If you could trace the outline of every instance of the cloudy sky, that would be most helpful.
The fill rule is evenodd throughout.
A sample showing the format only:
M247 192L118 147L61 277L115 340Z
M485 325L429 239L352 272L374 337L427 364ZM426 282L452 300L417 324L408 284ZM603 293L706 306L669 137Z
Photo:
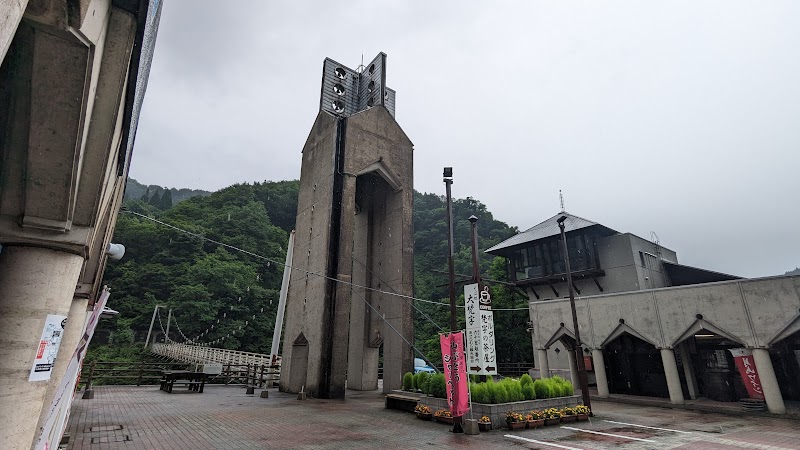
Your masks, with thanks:
M480 199L497 218L525 230L559 211L558 190L563 189L568 212L647 238L655 231L663 245L677 251L681 263L744 276L778 275L800 264L800 1L517 1L404 1L354 0L347 2L166 0L147 94L138 132L131 176L144 183L215 190L237 182L299 178L302 147L318 110L322 61L327 56L353 68L384 50L388 56L387 84L397 91L397 120L415 144L415 189L443 194L442 166L454 166L454 196Z

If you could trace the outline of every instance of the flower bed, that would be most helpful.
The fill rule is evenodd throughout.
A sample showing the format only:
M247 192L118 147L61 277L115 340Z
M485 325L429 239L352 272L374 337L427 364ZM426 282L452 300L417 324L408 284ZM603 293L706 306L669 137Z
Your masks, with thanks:
M496 426L506 423L506 419L508 412L518 412L526 414L532 410L545 410L551 408L561 409L565 407L574 407L578 405L581 399L580 395L571 395L573 396L560 397L545 399L496 404L489 404L473 403L472 414L475 416L488 416ZM428 406L433 410L448 409L447 400L431 397L422 397L419 402L424 405ZM466 417L469 418L469 412Z

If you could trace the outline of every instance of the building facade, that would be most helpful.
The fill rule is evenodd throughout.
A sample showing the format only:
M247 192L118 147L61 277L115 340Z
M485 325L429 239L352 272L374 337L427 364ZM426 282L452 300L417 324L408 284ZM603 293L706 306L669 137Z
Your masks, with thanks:
M577 362L572 351L575 343L558 219L563 216L579 324L590 377L602 397L614 393L668 397L675 403L700 397L729 402L748 397L754 385L750 375L746 378L737 369L736 355L748 355L757 366L758 382L770 412L785 412L783 398L800 401L800 277L785 276L752 280L679 264L676 253L655 241L649 241L563 212L491 248L487 252L508 258L511 280L528 293L533 347L536 351L534 376L547 376L556 373L571 377L577 386Z

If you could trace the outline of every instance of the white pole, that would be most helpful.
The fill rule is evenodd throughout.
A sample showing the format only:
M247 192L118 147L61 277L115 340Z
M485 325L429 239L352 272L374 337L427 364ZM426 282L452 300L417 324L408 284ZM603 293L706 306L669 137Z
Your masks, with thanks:
M271 348L271 356L273 365L276 361L276 357L279 351L279 348L288 290L291 274L291 270L293 255L293 248L295 236L294 229L290 234L286 257L286 261L283 274L282 285L280 293L278 309L276 315L276 319Z

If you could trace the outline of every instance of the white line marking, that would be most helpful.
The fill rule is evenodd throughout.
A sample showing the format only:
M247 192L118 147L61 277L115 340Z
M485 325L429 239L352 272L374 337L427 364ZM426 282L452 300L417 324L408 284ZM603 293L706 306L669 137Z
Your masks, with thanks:
M680 433L691 434L691 432L664 428L640 425L629 423L620 422L607 420L604 420L604 422L623 425L652 429Z
M557 444L540 441L532 439L525 438L518 436L508 434L503 436L504 437L542 445L550 446L563 449L570 450L583 450L579 448L570 447Z
M578 431L595 434L632 440L648 442L654 442L656 441L646 439L626 436L601 432L583 429L565 426L561 426L560 428L573 430Z

